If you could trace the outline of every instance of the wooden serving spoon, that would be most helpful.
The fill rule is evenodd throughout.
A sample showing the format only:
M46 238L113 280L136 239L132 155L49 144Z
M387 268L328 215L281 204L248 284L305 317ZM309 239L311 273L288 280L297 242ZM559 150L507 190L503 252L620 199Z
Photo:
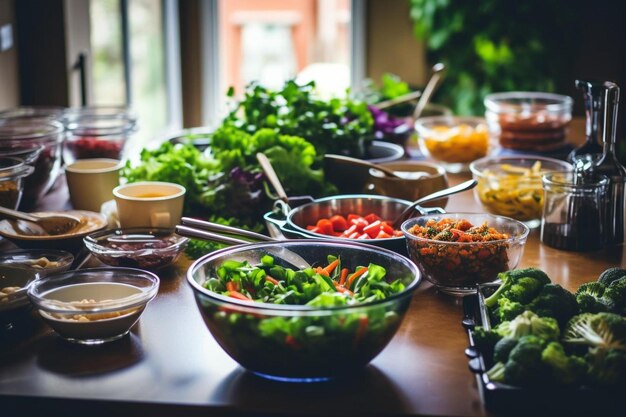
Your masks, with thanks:
M350 163L356 165L363 166L375 169L382 172L386 175L395 178L403 178L392 170L383 166L375 164L371 162L364 160L346 156L334 154L326 154L324 157L328 159L337 161Z
M0 206L0 214L10 218L17 219L17 226L22 234L34 236L59 235L66 233L80 224L80 219L74 216L65 214L32 214L6 208Z

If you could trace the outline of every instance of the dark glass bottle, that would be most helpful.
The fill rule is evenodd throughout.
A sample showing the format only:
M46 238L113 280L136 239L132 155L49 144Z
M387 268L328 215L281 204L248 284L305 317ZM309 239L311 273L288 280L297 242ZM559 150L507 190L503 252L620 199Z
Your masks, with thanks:
M601 158L595 163L594 172L608 176L610 182L605 206L606 208L605 214L607 243L613 245L621 244L624 240L624 220L625 198L626 169L618 160L616 153L617 120L620 88L614 83L607 80L604 84L605 93L604 106L603 139L603 152Z
M600 158L603 152L602 139L604 102L605 90L604 82L596 80L576 80L575 84L578 89L582 90L583 94L586 118L586 139L585 143L571 152L568 157L569 162L574 163L575 159L587 155L591 155L591 159L596 160Z

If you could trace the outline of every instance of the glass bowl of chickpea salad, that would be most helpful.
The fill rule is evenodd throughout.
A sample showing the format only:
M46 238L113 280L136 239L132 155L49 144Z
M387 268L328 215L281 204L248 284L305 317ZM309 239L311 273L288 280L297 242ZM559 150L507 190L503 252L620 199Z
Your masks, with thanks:
M418 267L426 280L432 283L441 291L455 295L464 295L475 291L477 284L488 283L496 280L498 273L514 269L519 263L529 231L528 227L521 222L507 217L488 214L464 213L447 213L421 216L407 220L401 227L406 238L409 257Z
M71 271L49 275L33 282L28 289L28 296L44 321L66 340L75 343L90 345L99 344L119 339L127 335L134 324L138 321L148 302L155 297L159 286L159 278L151 272L130 268L119 268L107 267Z

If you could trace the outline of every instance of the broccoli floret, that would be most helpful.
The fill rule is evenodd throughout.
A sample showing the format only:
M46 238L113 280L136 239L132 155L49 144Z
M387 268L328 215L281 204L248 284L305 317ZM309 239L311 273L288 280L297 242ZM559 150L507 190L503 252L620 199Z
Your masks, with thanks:
M512 320L514 319L525 310L524 305L519 302L511 300L507 298L500 298L497 303L498 307L493 311L491 317L494 323L498 323Z
M545 382L547 373L546 366L541 359L544 348L544 342L540 339L531 335L522 337L516 346L511 350L508 360L505 364L504 369L504 382L514 385L521 386L529 386L538 384Z
M591 348L612 349L617 349L626 350L626 319L616 314L610 313L599 313L595 314L585 313L572 318L567 325L564 332L563 341L569 344L587 346Z
M504 298L524 304L527 303L537 295L543 286L551 282L548 276L541 270L534 268L513 270L498 274L498 278L502 281L502 285L496 290L496 292L486 299L485 303L487 307L492 309L497 307L499 298Z
M609 286L613 281L626 277L626 270L618 267L613 267L615 268L610 268L602 272L597 281L605 285L605 286Z
M495 363L499 362L506 363L508 359L510 353L514 347L518 344L519 340L511 337L504 337L497 342L494 349L493 359Z
M592 296L596 298L601 298L606 290L606 286L600 282L595 281L591 282L588 282L581 285L578 289L575 294L577 297L582 294L587 294Z
M527 306L528 309L534 312L539 316L544 317L552 317L562 324L566 323L569 319L578 313L578 305L575 296L571 293L557 284L546 284L541 290L537 297L530 302Z
M607 287L603 297L604 302L611 307L609 311L622 315L626 315L626 277L624 277L614 281Z
M609 300L603 297L607 287L601 282L594 281L582 284L575 293L576 300L578 304L580 313L590 313L607 312L612 311L613 303Z
M551 377L551 381L561 385L568 385L577 384L583 381L587 373L587 364L584 358L576 356L567 356L562 345L557 342L550 342L542 352L541 357L543 363L547 365Z
M560 329L558 323L554 318L548 317L540 317L532 311L525 311L513 320L504 322L494 329L504 337L512 337L518 339L526 335L533 335L547 341L555 341L559 339Z
M490 330L486 330L485 328L479 326L474 328L472 332L472 336L474 344L479 351L486 357L490 357L493 353L494 347L499 340L503 337L499 332L494 329Z
M611 385L626 384L626 351L619 349L608 349L594 348L589 351L585 358L589 367L589 378L591 383L595 385L607 386Z

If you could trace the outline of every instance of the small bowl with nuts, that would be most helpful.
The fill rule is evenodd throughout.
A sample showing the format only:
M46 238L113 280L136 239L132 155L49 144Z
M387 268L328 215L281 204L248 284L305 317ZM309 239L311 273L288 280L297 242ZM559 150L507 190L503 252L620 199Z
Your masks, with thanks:
M43 320L68 342L90 345L100 344L119 339L128 334L141 315L149 301L155 297L159 286L159 279L154 273L132 268L116 268L108 267L69 271L46 276L36 280L28 287L28 296L33 304L38 310Z
M72 254L63 250L39 249L31 249L29 250L12 250L4 252L0 254L0 264L5 265L13 265L32 269L39 273L40 277L55 273L67 271L70 267L74 259Z
M39 276L36 270L18 265L11 265L4 262L0 262L0 329L11 329L22 316L25 316L25 312L29 311L31 306L27 296L27 289L31 282Z

